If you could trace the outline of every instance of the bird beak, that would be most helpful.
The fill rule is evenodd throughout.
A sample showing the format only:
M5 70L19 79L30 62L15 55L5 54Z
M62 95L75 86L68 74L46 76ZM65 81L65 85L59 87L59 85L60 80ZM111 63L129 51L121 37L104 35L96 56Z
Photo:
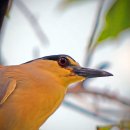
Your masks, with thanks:
M85 68L77 66L78 67L74 67L73 70L73 72L78 75L81 76L88 78L100 77L113 76L111 73L101 70L92 69L88 68Z

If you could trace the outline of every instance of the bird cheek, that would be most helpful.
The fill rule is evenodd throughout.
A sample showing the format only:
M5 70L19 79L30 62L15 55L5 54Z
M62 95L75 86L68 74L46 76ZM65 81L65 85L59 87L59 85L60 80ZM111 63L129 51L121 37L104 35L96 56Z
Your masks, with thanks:
M79 82L84 80L86 78L79 76L75 75L77 76L70 77L70 79L72 83L75 82Z
M85 80L85 77L79 76L77 74L76 79L77 81L81 81Z

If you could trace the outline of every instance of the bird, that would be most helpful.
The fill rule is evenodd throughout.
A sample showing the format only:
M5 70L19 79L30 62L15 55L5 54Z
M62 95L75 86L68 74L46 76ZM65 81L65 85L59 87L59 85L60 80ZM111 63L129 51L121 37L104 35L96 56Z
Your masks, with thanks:
M82 81L88 78L111 76L113 75L108 72L101 70L86 68L80 66L78 62L76 62L73 58L69 56L64 54L54 55L46 56L26 62L18 65L14 65L6 66L0 65L0 130L38 130L41 125L45 123L45 122L56 110L62 102L66 93L68 87L71 83L78 82Z

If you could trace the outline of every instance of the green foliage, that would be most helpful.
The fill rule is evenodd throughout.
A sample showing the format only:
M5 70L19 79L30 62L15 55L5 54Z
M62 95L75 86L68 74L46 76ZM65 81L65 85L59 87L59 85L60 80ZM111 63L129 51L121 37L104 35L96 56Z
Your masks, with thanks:
M116 1L111 7L106 15L105 20L106 18L106 22L105 25L102 30L99 36L97 41L98 43L109 38L116 38L120 33L121 32L129 28L130 28L130 11L129 13L130 9L130 0L116 0Z
M98 25L100 21L99 20L101 16L102 10L104 6L105 0L99 0L100 3L98 4L100 5L97 13L97 16L93 31L93 32L90 39L88 46L87 53L87 59L85 63L86 64L88 65L91 60L91 58L97 46L103 43L102 41L104 41L110 38L113 39L117 38L121 32L122 32L129 29L130 27L130 15L129 11L130 5L130 0L114 0L112 4L111 4L109 9L107 13L106 11L105 22L104 26L102 26L101 31L99 34L98 38L96 34L97 34ZM79 3L77 4L84 2L91 1L93 0L63 0L61 4L63 8L64 7L68 7L69 5L73 5L75 3Z
M113 129L126 130L130 130L130 121L129 120L126 120L119 122L119 124L116 124L104 126L97 127L97 130L112 130L113 127Z
M108 126L104 127L98 127L97 130L111 130L112 127Z

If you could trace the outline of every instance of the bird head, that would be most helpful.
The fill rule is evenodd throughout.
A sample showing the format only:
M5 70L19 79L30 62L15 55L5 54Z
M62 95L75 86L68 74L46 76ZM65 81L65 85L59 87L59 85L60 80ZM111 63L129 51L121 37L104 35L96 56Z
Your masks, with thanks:
M67 86L72 83L84 80L87 78L103 77L108 76L112 76L112 74L108 72L101 70L86 68L80 66L74 59L67 55L52 55L50 56L46 56L39 59L39 62L42 62L42 66L43 66L45 70L49 72L57 78L61 80L62 83L66 86Z

